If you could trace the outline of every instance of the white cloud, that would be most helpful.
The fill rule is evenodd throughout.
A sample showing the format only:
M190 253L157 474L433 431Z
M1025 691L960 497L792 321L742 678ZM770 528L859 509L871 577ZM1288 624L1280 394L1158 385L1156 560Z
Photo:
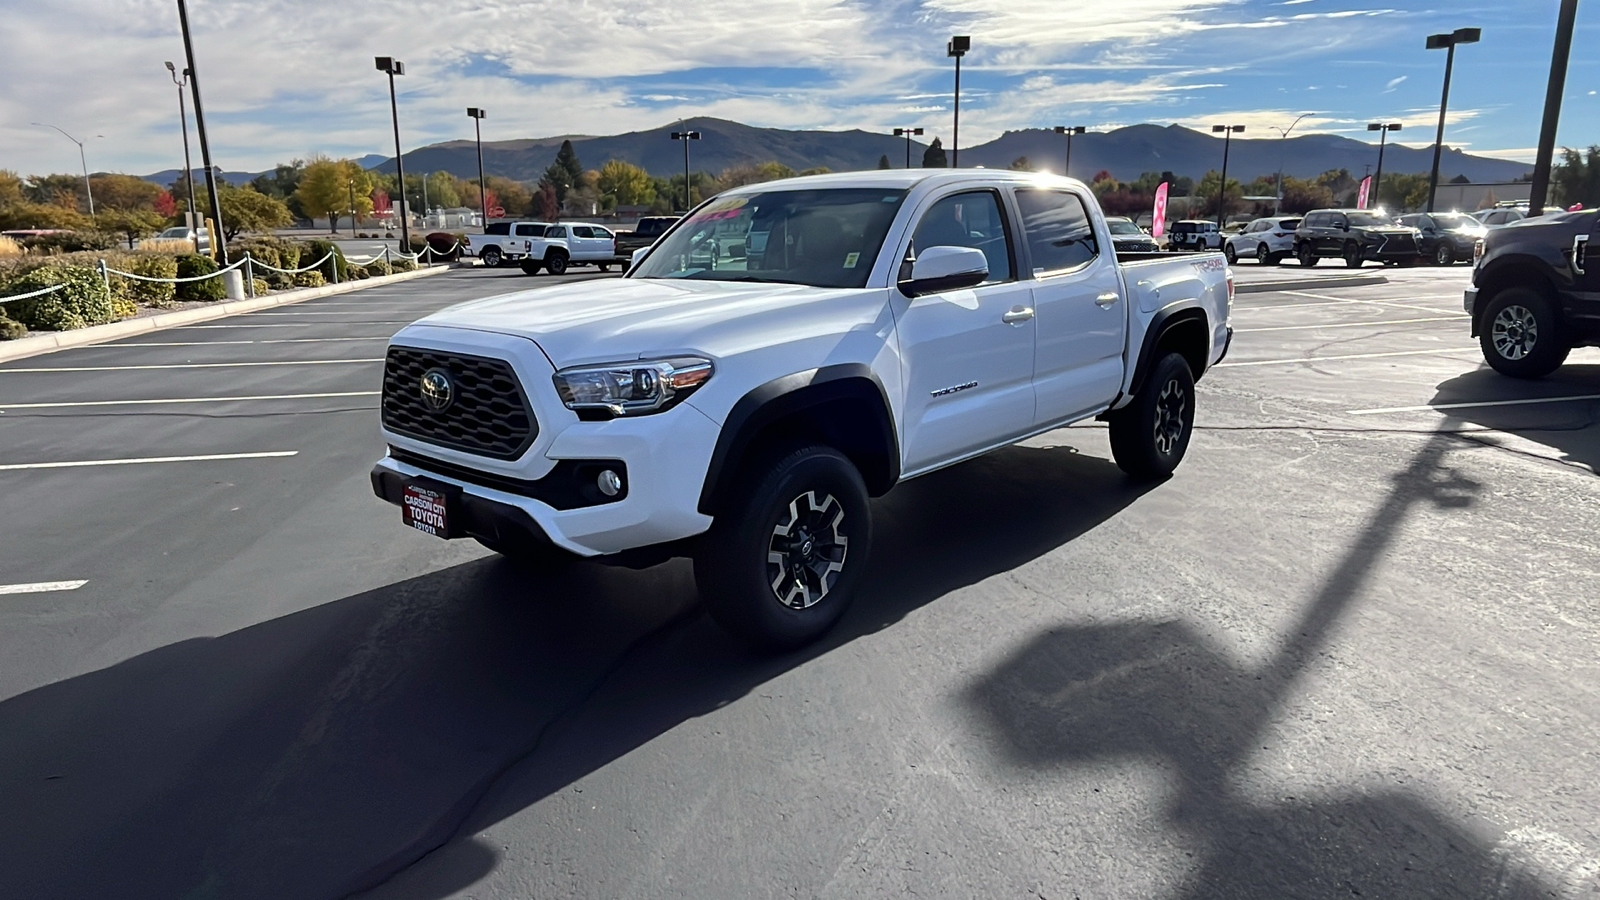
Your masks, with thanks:
M1385 93L1389 93L1394 91L1403 83L1407 80L1409 76L1402 75L1387 82L1385 88Z

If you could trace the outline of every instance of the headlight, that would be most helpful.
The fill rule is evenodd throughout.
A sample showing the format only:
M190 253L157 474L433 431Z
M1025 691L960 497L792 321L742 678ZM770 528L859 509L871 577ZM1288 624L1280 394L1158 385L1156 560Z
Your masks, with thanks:
M705 383L714 373L712 362L702 358L687 357L662 360L648 360L568 368L555 373L552 381L567 408L581 412L585 410L603 411L613 416L649 414L667 409Z

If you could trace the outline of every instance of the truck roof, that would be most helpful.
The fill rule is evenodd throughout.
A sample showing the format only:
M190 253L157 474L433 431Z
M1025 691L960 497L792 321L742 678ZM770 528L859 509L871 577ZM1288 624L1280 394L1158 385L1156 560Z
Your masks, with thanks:
M873 188L908 189L922 185L936 186L970 184L987 185L998 183L1085 187L1081 181L1047 173L1018 171L1006 169L963 168L959 169L919 169L875 170L794 177L733 188L724 193L735 194L777 189L794 190L829 188Z

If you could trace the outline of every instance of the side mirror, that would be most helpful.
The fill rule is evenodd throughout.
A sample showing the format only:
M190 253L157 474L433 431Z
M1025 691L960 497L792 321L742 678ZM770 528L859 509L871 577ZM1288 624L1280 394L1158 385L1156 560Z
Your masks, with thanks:
M630 272L639 265L648 254L650 247L645 247L634 250L630 258L628 269Z
M922 251L910 265L909 277L902 277L898 284L899 289L906 297L911 297L973 287L987 280L989 273L987 260L982 251L974 248L947 246L935 246Z

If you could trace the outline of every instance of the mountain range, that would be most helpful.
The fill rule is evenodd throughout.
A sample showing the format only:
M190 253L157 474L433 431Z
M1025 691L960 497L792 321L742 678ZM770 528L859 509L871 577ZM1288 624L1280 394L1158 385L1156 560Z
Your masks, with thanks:
M715 173L732 166L776 160L798 170L822 165L834 171L873 169L885 155L896 168L906 163L906 139L867 131L806 131L756 127L705 116L654 129L609 136L574 135L484 142L483 153L486 173L532 182L551 164L562 142L570 139L582 164L593 169L612 158L640 165L655 176L682 173L684 143L670 139L671 131L699 131L701 139L689 143L690 169ZM1146 171L1168 171L1197 178L1222 164L1223 140L1179 125L1143 124L1074 136L1071 175L1087 179L1104 169L1120 180L1133 180ZM1347 169L1358 176L1377 161L1377 146L1334 134L1310 134L1293 138L1234 138L1229 149L1229 173L1245 181L1282 169L1286 174L1307 179L1329 170ZM1021 156L1038 168L1060 171L1066 148L1065 138L1045 128L1006 132L997 139L961 150L960 161L965 166L1005 167ZM1509 182L1527 175L1530 164L1473 155L1447 146L1441 159L1441 182L1462 176L1475 183ZM430 145L406 152L403 161L410 172L448 171L463 178L477 177L476 144L462 139ZM1383 168L1390 172L1427 172L1432 164L1432 149L1388 145ZM373 153L358 160L366 167L392 173L394 158ZM145 176L164 185L177 178L179 169ZM925 143L912 142L911 165L919 167ZM260 173L222 173L229 181L246 181Z

